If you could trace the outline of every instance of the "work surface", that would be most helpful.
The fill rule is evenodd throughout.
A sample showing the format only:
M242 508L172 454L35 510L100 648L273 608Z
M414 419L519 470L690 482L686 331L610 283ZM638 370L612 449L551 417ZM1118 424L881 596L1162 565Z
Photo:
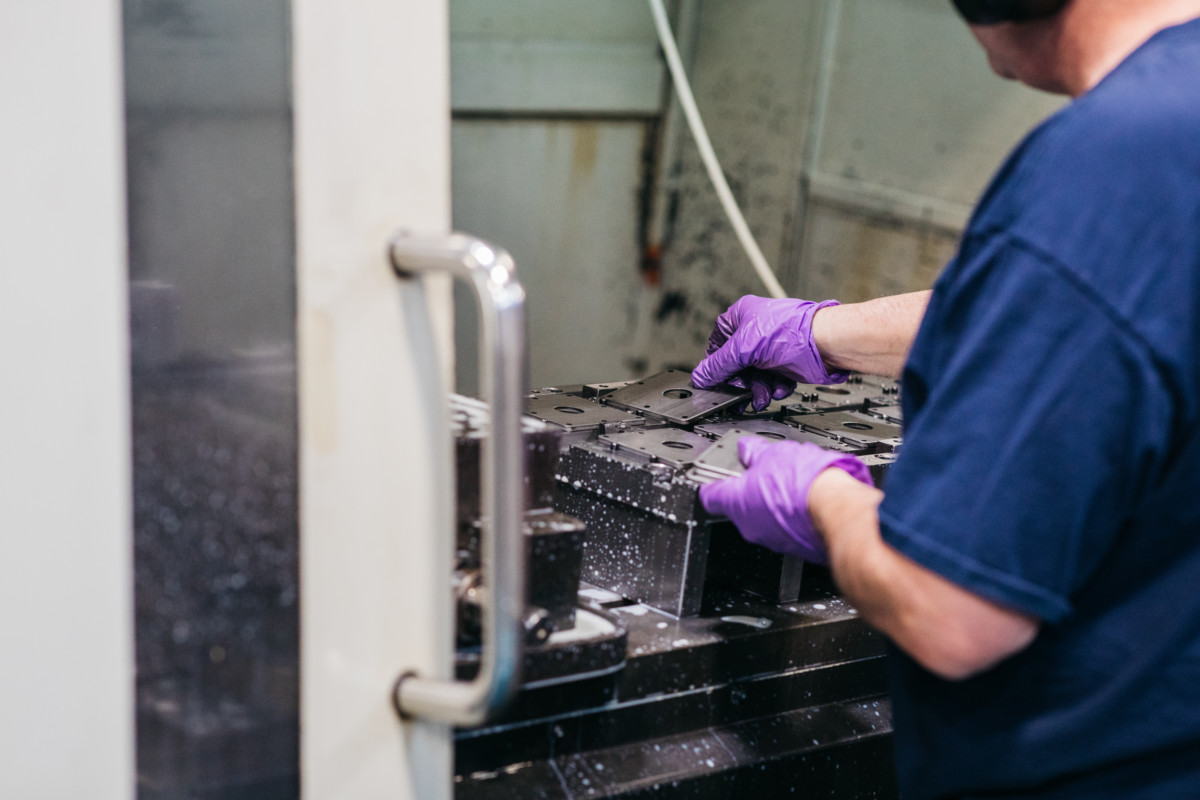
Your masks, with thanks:
M580 605L602 610L627 633L626 661L604 674L524 691L504 721L478 729L456 733L456 798L727 797L762 791L773 797L801 787L799 796L894 797L890 736L892 711L886 697L884 643L818 575L810 576L799 600L781 607L735 591L714 593L697 617L678 619L588 585L581 587Z

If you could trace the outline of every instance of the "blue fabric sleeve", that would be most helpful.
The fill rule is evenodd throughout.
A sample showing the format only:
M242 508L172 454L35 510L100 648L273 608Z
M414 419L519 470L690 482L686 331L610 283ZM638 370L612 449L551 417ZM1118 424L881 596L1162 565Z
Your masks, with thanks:
M900 455L891 472L879 516L884 540L910 558L980 596L1054 623L1072 613L1072 596L1112 546L1142 493L1139 489L1163 467L1170 423L1168 395L1149 350L1119 315L1052 258L1021 241L995 234L964 245L952 282L939 285L905 371L905 391L917 394Z

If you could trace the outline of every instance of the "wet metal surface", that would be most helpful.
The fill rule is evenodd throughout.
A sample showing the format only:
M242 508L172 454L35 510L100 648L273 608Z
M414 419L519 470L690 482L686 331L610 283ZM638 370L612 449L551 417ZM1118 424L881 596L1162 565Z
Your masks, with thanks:
M764 796L785 794L789 786L823 785L840 797L891 797L890 709L886 700L882 638L866 627L849 606L824 589L812 588L798 602L784 606L765 604L734 591L715 596L698 618L673 619L640 604L612 600L607 609L628 627L628 659L611 700L591 707L582 695L577 705L560 707L559 713L458 733L456 740L456 797L743 796L747 789L771 790Z
M660 417L652 426L619 433L604 429L563 431L554 474L556 511L587 524L576 620L602 610L625 632L620 640L579 629L558 632L551 639L566 647L533 647L526 662L528 684L500 722L456 733L456 797L495 797L739 797L754 791L775 797L799 787L841 797L894 797L882 639L833 591L828 571L747 543L729 521L706 514L698 499L699 486L719 475L693 463L722 444L735 455L738 435L808 441L866 459L880 444L856 447L798 425L807 417L780 405L766 414L740 416L730 407L691 429ZM592 395L550 389L537 392L538 399L596 409L618 392ZM883 386L853 383L862 389L841 407L862 412ZM459 651L460 672L471 667L470 651ZM534 585L555 568L533 569ZM875 426L888 427L883 418L867 417Z

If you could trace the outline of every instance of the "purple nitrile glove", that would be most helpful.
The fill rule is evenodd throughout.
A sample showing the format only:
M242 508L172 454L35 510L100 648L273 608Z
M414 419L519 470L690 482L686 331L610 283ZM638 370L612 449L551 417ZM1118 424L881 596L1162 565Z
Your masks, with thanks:
M712 514L725 516L732 520L746 540L783 554L797 556L807 561L828 565L828 555L823 539L815 529L808 508L808 497L812 482L828 467L840 468L867 485L874 485L867 466L852 455L825 450L813 444L790 441L774 441L751 435L738 439L739 458L747 467L745 474L702 486L700 496L704 508Z
M760 412L774 399L783 399L793 392L797 382L828 384L844 382L849 373L827 370L812 338L812 318L818 310L839 304L832 299L821 303L792 299L773 299L747 295L736 302L718 317L708 343L707 356L692 372L693 383L699 388L709 388L727 381L742 388L751 388L753 409Z

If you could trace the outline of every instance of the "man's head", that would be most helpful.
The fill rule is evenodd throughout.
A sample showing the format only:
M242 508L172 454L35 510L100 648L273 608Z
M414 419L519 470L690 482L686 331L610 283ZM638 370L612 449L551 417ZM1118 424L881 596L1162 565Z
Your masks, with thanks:
M972 25L990 25L1005 22L1021 22L1053 16L1065 6L1069 0L952 0L962 16Z
M1139 46L1159 30L1200 16L1200 0L953 0L986 52L992 69L1000 75L1049 92L1078 96L1089 90Z

